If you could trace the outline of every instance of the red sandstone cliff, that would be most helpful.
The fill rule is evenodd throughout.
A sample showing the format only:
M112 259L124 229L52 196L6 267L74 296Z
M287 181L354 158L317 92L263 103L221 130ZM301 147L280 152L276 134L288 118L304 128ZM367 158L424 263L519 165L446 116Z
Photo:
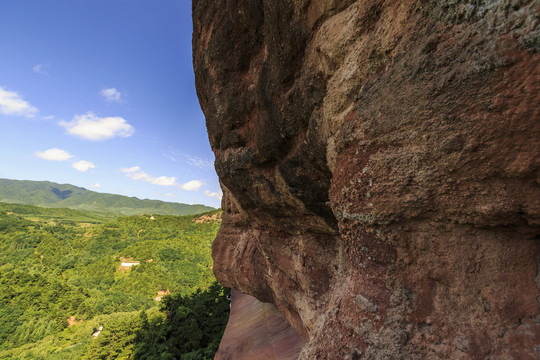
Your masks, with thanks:
M223 192L223 225L213 246L214 271L221 283L275 305L305 341L299 359L536 359L540 357L539 276L540 259L540 2L521 0L376 1L330 0L193 0L194 62L198 95L204 112Z

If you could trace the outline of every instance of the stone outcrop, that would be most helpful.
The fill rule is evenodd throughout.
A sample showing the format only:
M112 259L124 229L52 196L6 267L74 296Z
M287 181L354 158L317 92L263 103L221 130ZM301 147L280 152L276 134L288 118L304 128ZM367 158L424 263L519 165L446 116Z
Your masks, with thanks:
M194 64L198 96L204 113L223 191L223 224L213 246L214 272L223 284L275 306L305 341L299 359L449 359L537 359L540 355L540 87L540 1L517 0L469 1L283 0L193 0Z

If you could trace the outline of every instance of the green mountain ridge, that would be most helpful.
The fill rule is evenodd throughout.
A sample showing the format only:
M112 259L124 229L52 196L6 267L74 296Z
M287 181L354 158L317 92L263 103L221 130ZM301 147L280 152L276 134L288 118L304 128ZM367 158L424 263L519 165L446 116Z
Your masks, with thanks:
M104 213L113 213L123 215L135 215L144 213L166 215L191 215L214 210L215 208L200 204L191 205L157 200L141 199L120 195L96 192L69 184L60 184L48 181L15 180L9 179L0 179L0 202L32 205L57 208L66 208Z

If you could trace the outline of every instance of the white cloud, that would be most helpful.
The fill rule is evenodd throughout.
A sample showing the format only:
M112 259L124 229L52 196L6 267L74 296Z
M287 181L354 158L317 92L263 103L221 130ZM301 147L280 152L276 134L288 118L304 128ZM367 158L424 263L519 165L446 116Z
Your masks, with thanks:
M175 177L170 177L164 176L154 177L141 170L140 166L134 166L130 168L124 168L120 170L127 175L126 177L139 181L143 181L148 182L155 185L166 186L175 186L177 185Z
M97 141L109 139L115 137L115 136L126 137L133 135L134 129L126 120L121 117L107 117L101 118L90 112L83 115L76 115L71 122L61 122L58 124L66 128L68 133L82 138L88 140Z
M98 183L94 183L96 184L91 184L90 187L94 189L97 189L101 187L102 186Z
M83 160L81 160L72 164L72 167L81 172L85 172L93 168L95 168L95 166L92 162Z
M36 150L35 155L46 160L59 161L66 161L73 157L74 156L70 154L64 150L56 148L52 148L44 151L37 151Z
M121 171L125 173L131 173L136 172L140 170L140 167L138 166L134 166L130 168L122 168Z
M144 181L152 183L151 182L155 179L145 172L140 170L138 166L127 169L122 169L122 172L126 173L126 177L128 177L134 180Z
M38 74L44 75L48 75L48 72L44 69L49 65L40 64L33 66L33 71Z
M204 193L205 196L212 197L216 198L220 200L222 199L222 192L210 192L209 190L205 190Z
M112 102L120 102L122 97L122 94L115 88L107 88L102 90L101 91L100 93L107 101Z
M0 86L0 113L5 115L24 116L30 118L34 117L38 111L38 109L31 105L29 103L22 99L20 95L15 92L6 90Z
M127 177L133 179L131 180L144 181L155 185L166 186L178 186L180 189L188 191L198 191L203 184L203 182L199 180L193 180L188 182L184 184L178 184L175 177L162 176L156 177L150 175L144 171L138 166L134 166L129 168L122 168L121 170L125 175Z
M162 176L156 177L152 176L145 172L138 166L134 166L129 168L122 168L121 170L125 175L125 176L134 180L148 182L155 185L166 186L178 186L180 189L188 191L198 191L203 184L203 182L199 180L193 180L188 182L184 184L178 184L175 177Z
M200 189L200 188L203 184L201 181L197 180L193 180L183 184L179 185L180 188L187 191L196 191Z
M172 186L176 185L176 181L175 177L171 177L161 176L159 177L154 179L150 182L153 184L164 186Z
M54 120L55 118L55 116L53 115L47 115L49 116L44 116L43 119L46 120Z

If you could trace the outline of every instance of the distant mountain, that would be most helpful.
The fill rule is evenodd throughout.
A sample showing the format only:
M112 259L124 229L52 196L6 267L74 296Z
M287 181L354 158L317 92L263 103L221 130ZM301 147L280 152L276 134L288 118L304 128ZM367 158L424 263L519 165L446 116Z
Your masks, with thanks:
M149 214L178 215L190 215L214 210L214 208L199 204L193 205L144 199L113 194L99 193L69 184L62 184L46 181L36 181L22 180L0 179L0 202L36 205L44 207L67 208L105 213L112 213L124 215Z

